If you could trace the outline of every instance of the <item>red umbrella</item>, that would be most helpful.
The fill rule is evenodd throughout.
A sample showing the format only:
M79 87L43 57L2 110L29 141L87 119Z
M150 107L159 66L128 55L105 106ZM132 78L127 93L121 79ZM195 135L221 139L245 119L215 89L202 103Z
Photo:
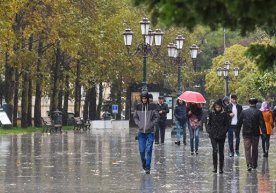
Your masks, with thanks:
M202 94L198 92L190 91L185 91L185 92L181 94L181 95L177 98L186 102L197 103L206 103L206 101Z

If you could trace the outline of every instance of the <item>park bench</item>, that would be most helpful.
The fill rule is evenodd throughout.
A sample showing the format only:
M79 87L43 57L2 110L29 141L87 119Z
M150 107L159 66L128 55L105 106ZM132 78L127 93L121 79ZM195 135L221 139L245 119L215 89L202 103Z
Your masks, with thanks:
M49 117L41 117L43 129L42 133L43 132L48 133L48 132L52 132L54 128L54 125L52 119Z
M79 117L73 117L74 126L74 130L79 130L83 129L81 130L85 131L87 130L90 129L90 122L88 120L86 121L82 119Z
M61 134L62 130L62 124L60 123L54 123L54 121L50 118L52 117L42 117L41 120L42 118L43 130L42 132L48 133L48 132L50 133L59 131Z

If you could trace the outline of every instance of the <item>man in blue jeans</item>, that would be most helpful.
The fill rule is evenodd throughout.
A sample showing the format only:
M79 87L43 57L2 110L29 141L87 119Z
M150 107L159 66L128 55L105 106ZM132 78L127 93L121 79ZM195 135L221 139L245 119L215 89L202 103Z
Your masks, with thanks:
M181 131L182 129L183 133L183 144L186 145L186 123L187 119L186 108L186 104L183 100L177 99L177 106L175 108L174 113L176 125L177 131L177 142L176 140L175 144L180 145Z
M142 92L141 95L141 103L137 105L133 116L135 123L138 127L138 138L140 155L142 163L142 166L146 173L146 174L150 174L151 165L152 151L154 139L154 127L157 123L159 119L159 115L156 110L156 106L154 104L150 103L149 102L149 97L147 92Z

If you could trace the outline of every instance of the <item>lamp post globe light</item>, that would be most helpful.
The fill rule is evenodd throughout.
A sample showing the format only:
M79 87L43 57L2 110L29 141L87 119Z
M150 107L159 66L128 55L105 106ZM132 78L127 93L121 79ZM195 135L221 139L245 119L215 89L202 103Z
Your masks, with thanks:
M147 18L143 18L141 22L140 20L141 32L143 37L143 41L142 43L138 45L137 50L135 53L139 51L141 51L143 55L143 81L142 92L146 92L148 91L147 84L147 59L150 52L152 52L152 47L155 46L158 50L160 47L162 42L162 38L164 33L159 29L154 30L153 32L150 28L150 22ZM133 34L133 32L128 27L123 34L124 38L124 43L128 50L128 54L130 58L130 48L132 44Z
M181 51L183 47L185 38L181 35L178 35L175 40L176 43L169 43L167 47L168 51L168 56L171 58L173 58L178 67L178 72L177 91L177 96L180 96L182 92L182 88L181 83L182 81L181 70L183 62L186 62L186 59L181 57ZM195 63L195 59L197 58L198 50L199 48L194 44L190 47L190 51L191 57L193 61L193 66Z
M221 67L217 68L217 74L220 78L221 77L223 76L225 80L225 96L228 96L229 94L229 82L230 78L229 76L230 66L230 62L226 60L224 63L224 67L223 68ZM239 75L239 68L237 67L236 66L233 70L235 78L236 77Z

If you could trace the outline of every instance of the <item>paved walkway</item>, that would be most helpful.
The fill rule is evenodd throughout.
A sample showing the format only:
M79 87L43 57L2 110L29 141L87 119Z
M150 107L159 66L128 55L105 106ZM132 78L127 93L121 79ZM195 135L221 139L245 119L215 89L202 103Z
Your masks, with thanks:
M138 146L135 140L135 129L117 129L110 130L93 130L87 133L77 133L71 132L59 134L40 134L9 136L0 136L0 192L26 192L30 193L47 192L61 193L88 192L98 193L103 192L133 193L140 192L172 193L179 192L233 192L275 192L276 171L275 136L271 140L271 148L269 158L264 159L260 153L258 170L253 172L247 172L246 167L243 146L241 144L241 156L232 158L226 156L225 163L225 173L221 175L212 173L212 162L210 142L205 133L201 134L199 155L191 157L189 146L176 146L174 142L175 138L170 136L170 129L167 129L165 145L154 146L152 168L151 175L146 175L142 169L138 152ZM226 153L228 149L228 145L226 145Z

